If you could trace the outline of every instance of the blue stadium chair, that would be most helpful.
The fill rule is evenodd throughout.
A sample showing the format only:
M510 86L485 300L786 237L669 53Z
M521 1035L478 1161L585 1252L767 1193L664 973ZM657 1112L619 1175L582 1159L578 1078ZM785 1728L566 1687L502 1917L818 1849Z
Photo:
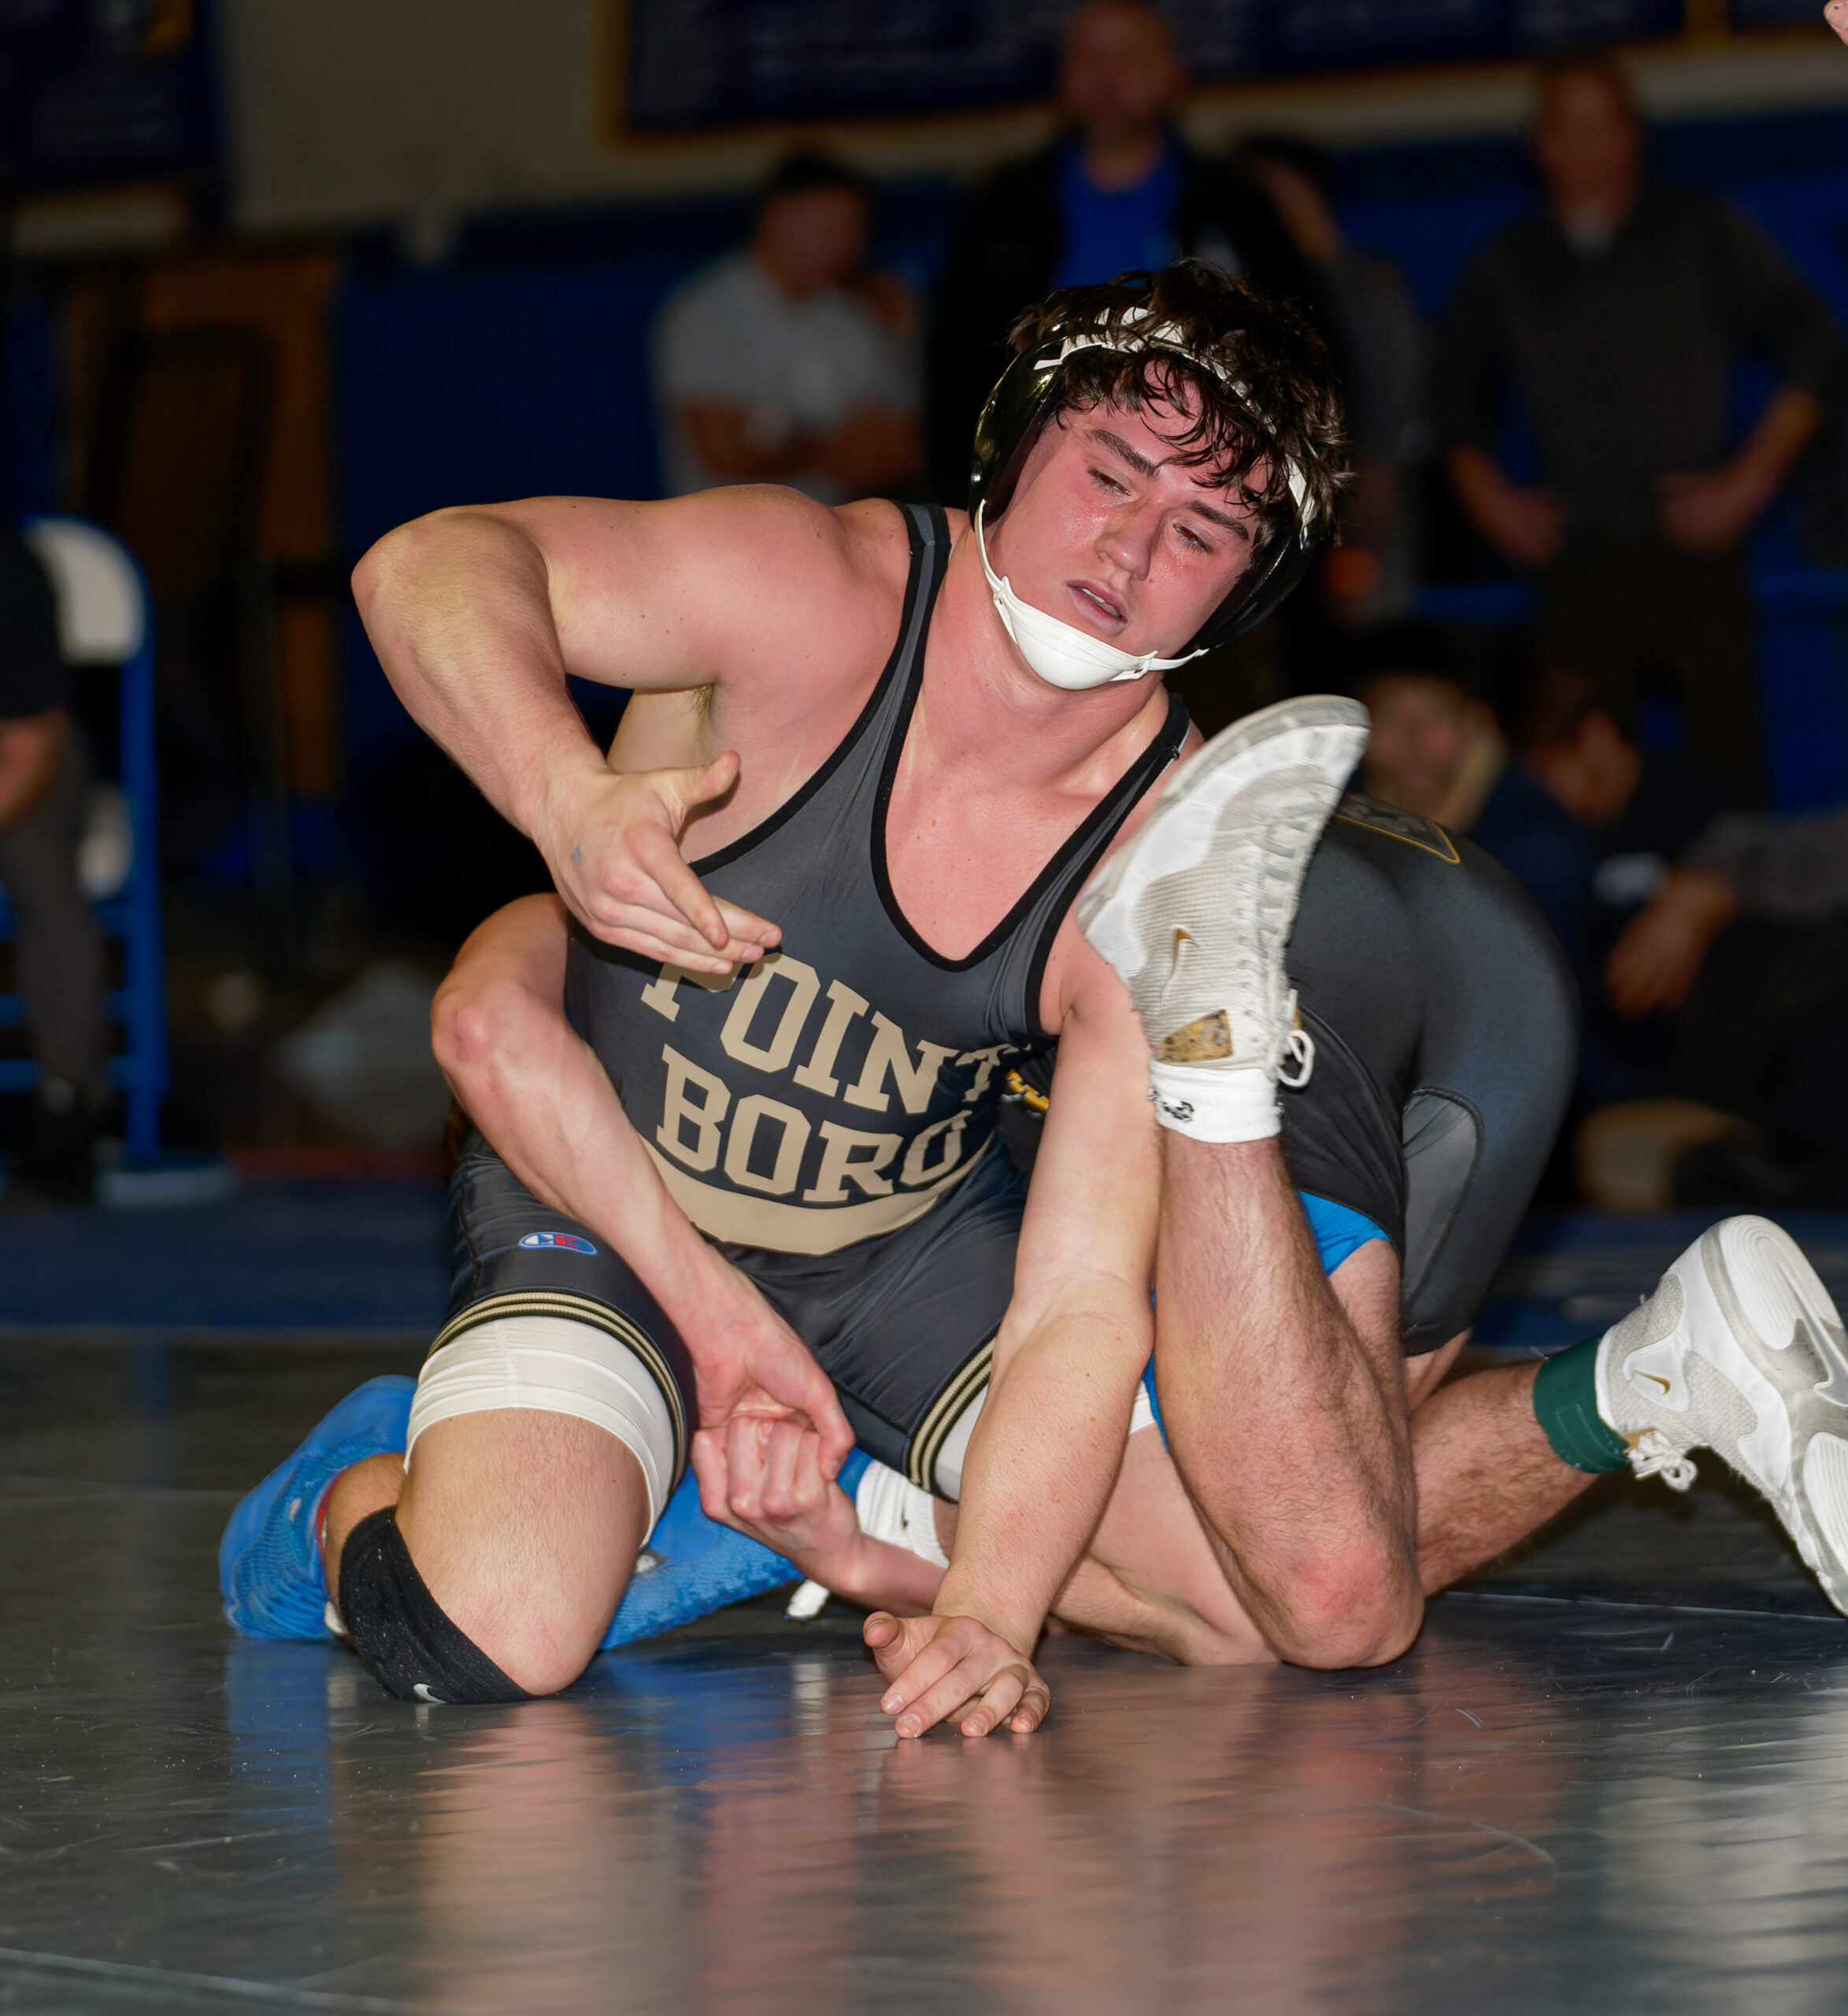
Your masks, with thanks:
M151 606L140 568L127 547L113 535L83 519L48 514L25 520L21 530L54 587L62 655L72 665L116 665L120 670L120 776L130 821L133 852L126 883L97 906L100 925L124 949L124 984L108 997L110 1020L124 1032L124 1046L109 1062L110 1080L124 1095L127 1145L131 1162L152 1162L157 1156L159 1108L169 1077L161 925L155 840L154 654ZM39 1081L39 1065L31 1059L0 1059L0 1091L30 1091ZM0 1027L18 1026L26 1017L22 996L0 994ZM0 940L12 937L15 924L11 906L0 890Z

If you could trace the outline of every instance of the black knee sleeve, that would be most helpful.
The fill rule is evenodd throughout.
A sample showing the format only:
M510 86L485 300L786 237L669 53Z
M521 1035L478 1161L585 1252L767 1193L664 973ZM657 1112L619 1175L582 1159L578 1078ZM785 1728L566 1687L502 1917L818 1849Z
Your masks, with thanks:
M369 1672L394 1699L442 1703L502 1703L533 1699L506 1676L441 1610L420 1575L397 1525L394 1507L371 1514L355 1526L343 1548L337 1594L341 1617L355 1650Z

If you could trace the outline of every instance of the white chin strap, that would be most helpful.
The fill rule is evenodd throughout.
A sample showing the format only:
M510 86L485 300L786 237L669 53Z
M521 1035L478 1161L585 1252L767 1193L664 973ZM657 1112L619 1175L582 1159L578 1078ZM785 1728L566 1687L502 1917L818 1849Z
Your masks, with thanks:
M999 620L1032 670L1049 684L1065 691L1087 691L1110 683L1135 680L1177 667L1203 654L1198 650L1174 658L1162 658L1157 651L1133 656L1020 600L1006 577L997 577L987 556L983 527L984 501L976 513L975 528L981 560Z

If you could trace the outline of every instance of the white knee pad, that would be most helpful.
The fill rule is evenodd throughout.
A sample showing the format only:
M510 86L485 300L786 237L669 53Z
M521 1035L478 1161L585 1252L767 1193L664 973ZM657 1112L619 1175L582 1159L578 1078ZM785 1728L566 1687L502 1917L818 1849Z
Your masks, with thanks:
M985 1384L966 1405L943 1440L933 1466L933 1481L937 1495L953 1503L960 1503L962 1473L971 1438L986 1400L987 1388ZM1128 1432L1132 1435L1143 1429L1157 1425L1146 1387L1138 1382Z
M409 1419L406 1461L419 1434L437 1421L475 1412L526 1408L569 1415L606 1429L633 1452L642 1469L648 1493L650 1529L664 1510L675 1477L676 1431L667 1401L643 1360L617 1339L592 1325L549 1314L495 1317L470 1327L427 1360L419 1380Z

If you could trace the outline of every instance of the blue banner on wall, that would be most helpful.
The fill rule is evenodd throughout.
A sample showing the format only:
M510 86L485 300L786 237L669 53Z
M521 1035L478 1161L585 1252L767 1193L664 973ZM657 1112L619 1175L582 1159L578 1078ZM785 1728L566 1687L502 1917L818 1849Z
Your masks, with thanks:
M1051 88L1057 32L1071 4L1065 0L629 0L628 124L640 130L798 119L887 116L972 108L1044 97ZM1413 63L1519 57L1678 34L1683 23L1683 0L1170 0L1167 10L1192 74L1201 80ZM1735 4L1777 4L1777 0L1735 0Z
M209 166L218 151L218 100L209 0L0 0L0 167L18 187L38 188L130 180Z

